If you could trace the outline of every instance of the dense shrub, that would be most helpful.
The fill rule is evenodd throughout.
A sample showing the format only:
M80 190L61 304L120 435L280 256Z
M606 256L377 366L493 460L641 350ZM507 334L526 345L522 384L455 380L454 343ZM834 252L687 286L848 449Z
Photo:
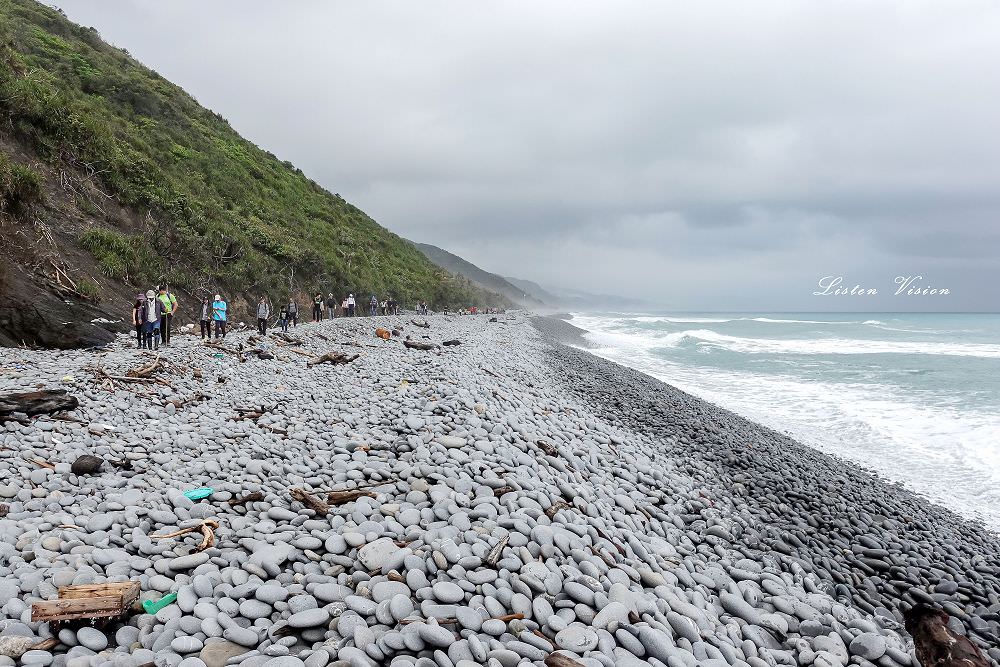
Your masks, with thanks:
M391 294L406 303L424 298L438 305L498 305L502 298L478 291L469 283L443 273L407 242L380 227L362 211L316 185L293 166L240 137L222 117L198 105L194 99L120 50L101 42L94 30L74 25L58 12L31 0L0 0L0 121L43 158L99 174L103 184L118 200L144 217L147 211L166 224L157 230L156 240L166 246L155 272L206 275L226 285L230 291L287 289L288 275L296 276L296 289ZM148 267L114 241L111 230L92 230L84 236L107 275L131 280Z

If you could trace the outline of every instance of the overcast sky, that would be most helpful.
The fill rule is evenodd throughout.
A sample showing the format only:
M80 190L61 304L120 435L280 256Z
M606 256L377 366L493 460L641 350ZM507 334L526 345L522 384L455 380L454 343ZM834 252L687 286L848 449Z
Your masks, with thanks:
M710 2L374 2L239 0L66 0L59 4L73 20L92 27L225 117L245 136L297 166L404 237L441 246L491 271L566 287L645 298L675 309L805 310L854 309L1000 310L1000 9L995 1ZM821 277L833 275L880 290L878 299L811 295ZM951 289L949 298L891 298L894 276L923 275L921 283Z

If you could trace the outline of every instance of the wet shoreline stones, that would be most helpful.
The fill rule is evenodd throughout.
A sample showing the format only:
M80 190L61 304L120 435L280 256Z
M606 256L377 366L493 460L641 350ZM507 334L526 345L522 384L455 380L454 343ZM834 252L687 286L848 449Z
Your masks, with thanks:
M268 341L274 361L223 354L181 335L164 351L170 385L130 386L108 393L91 379L94 362L119 375L149 359L120 339L108 353L0 351L0 392L42 384L67 386L82 401L71 422L46 419L0 426L0 493L10 511L0 519L0 636L50 637L48 625L30 622L31 602L55 597L58 585L139 579L144 601L177 592L177 603L104 629L63 629L57 647L27 657L31 664L126 667L130 665L284 667L411 665L448 667L538 665L555 649L587 666L772 667L779 664L902 667L916 664L897 614L905 601L925 598L945 606L978 640L996 632L996 538L868 476L647 378L555 342L545 322L513 314L497 318L436 316L420 334L464 344L427 352L374 338L374 326L413 333L404 318L338 320L291 330L311 354L362 349L364 356L348 365L305 367L306 358ZM364 489L373 493L319 512L290 498L294 487L322 500L329 490ZM201 534L154 539L207 519L219 521L213 546L196 553ZM83 453L130 464L77 476L67 467ZM245 331L227 337L226 347L257 345ZM215 492L194 502L182 492L207 485ZM263 406L261 417L243 420L237 409ZM31 464L36 457L58 466L54 471Z

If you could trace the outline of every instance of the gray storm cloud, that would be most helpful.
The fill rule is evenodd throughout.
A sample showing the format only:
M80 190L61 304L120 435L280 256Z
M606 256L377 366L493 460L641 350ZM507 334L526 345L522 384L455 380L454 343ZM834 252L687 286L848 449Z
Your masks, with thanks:
M643 298L678 309L1000 309L990 281L1000 274L1000 76L1000 5L990 2L686 3L606 2L488 3L331 2L74 0L60 4L69 16L122 47L230 120L237 130L350 200L401 236L442 246L492 271L556 285ZM844 274L845 280L889 286L898 273L918 274L953 291L948 301L837 303L810 295L819 276Z

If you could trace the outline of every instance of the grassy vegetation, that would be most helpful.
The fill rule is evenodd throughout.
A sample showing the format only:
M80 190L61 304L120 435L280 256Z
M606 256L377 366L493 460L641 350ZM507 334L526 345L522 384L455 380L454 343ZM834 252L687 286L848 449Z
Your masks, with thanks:
M290 279L297 290L390 294L408 303L424 298L439 306L498 305L502 297L484 294L465 281L440 270L407 242L382 228L362 211L314 183L299 170L239 136L222 117L198 105L187 93L100 39L95 30L76 26L57 11L30 0L0 0L0 126L48 161L98 175L103 187L125 206L157 221L141 229L93 229L80 237L107 275L128 282L170 280L182 286L210 283L245 293L268 293L277 298L287 293Z
M14 163L4 154L0 152L0 213L19 214L32 205L42 200L41 181L38 175L31 169Z

